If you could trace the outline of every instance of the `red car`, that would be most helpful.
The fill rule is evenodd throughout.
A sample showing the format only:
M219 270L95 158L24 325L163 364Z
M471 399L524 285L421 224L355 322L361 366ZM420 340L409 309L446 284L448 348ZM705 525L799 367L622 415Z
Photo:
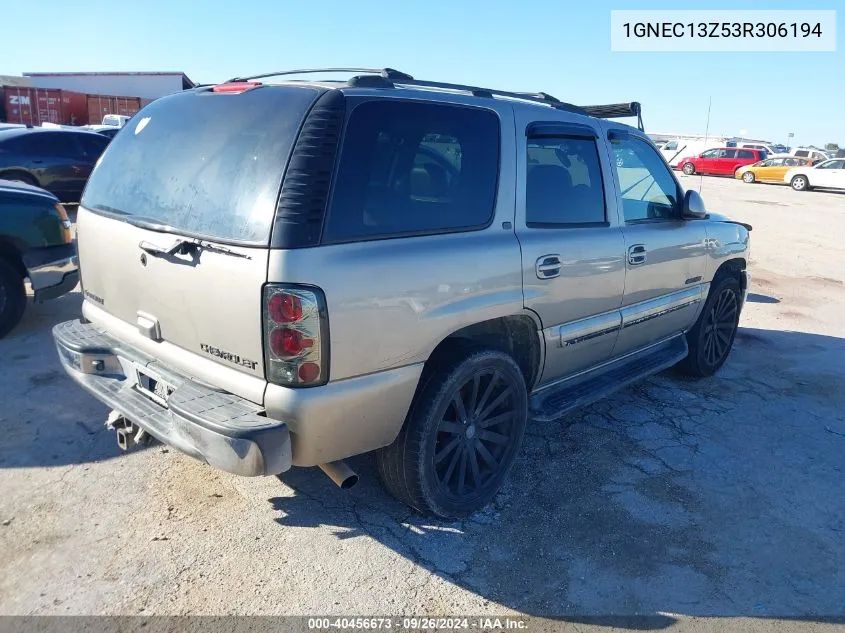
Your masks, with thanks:
M741 167L766 159L766 152L762 150L745 148L734 148L726 147L710 149L696 156L683 158L678 164L678 168L688 175L696 173L705 174L728 175L733 176L736 170Z

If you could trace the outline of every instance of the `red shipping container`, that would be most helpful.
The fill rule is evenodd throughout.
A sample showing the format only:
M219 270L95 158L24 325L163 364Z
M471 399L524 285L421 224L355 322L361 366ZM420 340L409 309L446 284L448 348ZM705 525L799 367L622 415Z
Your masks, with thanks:
M29 87L3 86L3 92L4 109L7 122L27 124L38 126L45 122L66 125L84 125L88 123L88 114L85 94L65 90Z
M89 124L101 124L104 116L110 114L116 114L120 115L131 116L140 110L141 106L141 100L137 97L128 97L118 96L89 94L87 97L87 113Z

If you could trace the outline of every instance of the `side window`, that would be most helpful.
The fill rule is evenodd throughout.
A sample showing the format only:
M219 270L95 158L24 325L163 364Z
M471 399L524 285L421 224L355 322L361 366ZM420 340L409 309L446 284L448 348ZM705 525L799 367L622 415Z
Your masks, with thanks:
M610 139L615 153L622 151L630 151L637 159L637 164L630 166L616 164L615 171L622 199L624 218L626 222L680 219L680 189L664 160L648 143L635 137L627 135Z
M98 136L85 134L79 137L78 138L82 145L86 157L92 160L96 160L105 149L108 144L108 140L106 137L98 138Z
M559 137L529 138L527 148L526 207L526 224L530 227L557 227L602 223L606 220L604 191L598 149L594 138Z
M809 156L809 152L805 150L797 150L794 155L798 157L807 157Z
M765 162L766 167L767 166L784 166L785 164L785 159L781 158L782 159L771 159Z
M703 152L701 155L702 158L714 158L718 157L719 153L719 151L720 150L714 149Z
M767 167L774 166L775 162L776 161L771 160L767 160L759 163L760 168L761 167Z
M754 159L757 157L753 151L747 150L737 150L737 157L743 159ZM765 156L761 156L761 158L763 157Z
M66 134L62 133L48 133L39 135L38 140L42 148L40 153L43 155L75 159L81 157L81 149L77 142L74 134L70 133Z
M673 151L677 150L678 145L678 141L670 141L664 145L663 149Z
M845 164L845 161L839 160L833 160L822 164L817 167L820 169L842 169Z
M723 149L718 151L717 158L724 159L732 159L737 157L737 152L742 150L727 149Z
M459 106L405 101L374 100L362 103L353 109L348 120L324 235L325 242L345 242L359 239L480 229L488 224L494 211L499 162L499 119L492 111Z

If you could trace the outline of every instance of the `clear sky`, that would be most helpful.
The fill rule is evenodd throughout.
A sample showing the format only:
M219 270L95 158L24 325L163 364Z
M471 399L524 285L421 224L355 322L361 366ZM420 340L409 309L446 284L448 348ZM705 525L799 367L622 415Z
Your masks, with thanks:
M845 148L845 36L840 34L836 53L623 53L610 51L610 9L622 9L756 9L841 9L837 16L837 32L845 35L845 5L840 0L766 1L687 3L677 1L609 2L598 0L427 0L419 2L360 0L337 1L265 0L145 0L130 3L92 0L40 0L37 4L0 0L0 74L46 71L183 71L196 82L211 83L237 75L290 68L342 66L394 67L418 77L524 91L545 91L571 103L584 104L642 101L647 132L704 133L708 101L712 97L711 134L739 135L785 143L787 132L795 132L794 144L837 142Z

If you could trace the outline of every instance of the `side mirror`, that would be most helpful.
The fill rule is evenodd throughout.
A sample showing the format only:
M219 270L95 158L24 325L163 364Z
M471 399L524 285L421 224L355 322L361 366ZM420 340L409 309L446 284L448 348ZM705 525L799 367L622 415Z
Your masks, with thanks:
M707 213L703 199L695 190L687 190L684 196L682 210L682 217L685 219L706 219Z

